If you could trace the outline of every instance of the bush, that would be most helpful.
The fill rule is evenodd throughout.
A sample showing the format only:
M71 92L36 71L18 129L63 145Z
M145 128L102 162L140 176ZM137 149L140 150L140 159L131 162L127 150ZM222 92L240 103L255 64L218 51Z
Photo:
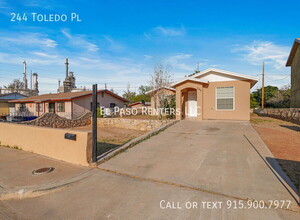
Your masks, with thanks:
M101 108L97 108L97 117L99 118L103 118L103 112Z

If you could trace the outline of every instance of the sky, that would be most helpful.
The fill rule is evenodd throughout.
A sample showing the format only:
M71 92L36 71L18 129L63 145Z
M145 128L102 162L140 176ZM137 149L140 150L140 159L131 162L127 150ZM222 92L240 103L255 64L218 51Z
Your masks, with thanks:
M140 1L126 0L88 0L83 1L75 0L29 0L25 1L17 0L0 0L0 87L6 85L16 79L23 79L23 60L27 61L27 71L38 72L40 94L57 92L58 80L64 80L65 74L65 58L69 58L69 70L75 73L77 87L84 87L91 88L93 83L97 83L99 89L104 88L105 82L109 89L113 88L120 96L130 82L131 90L136 91L139 86L148 84L155 65L159 64L170 65L174 82L181 79L195 70L198 62L200 71L209 68L216 68L257 77L261 77L262 62L265 62L266 85L281 86L290 84L290 68L284 66L295 38L299 37L300 24L298 18L300 2L296 0L274 1L265 0L239 1L163 0ZM65 14L67 21L48 21L53 14L62 19ZM260 80L253 89L261 88ZM71 13L75 13L77 17L71 20ZM14 18L12 13L20 14Z

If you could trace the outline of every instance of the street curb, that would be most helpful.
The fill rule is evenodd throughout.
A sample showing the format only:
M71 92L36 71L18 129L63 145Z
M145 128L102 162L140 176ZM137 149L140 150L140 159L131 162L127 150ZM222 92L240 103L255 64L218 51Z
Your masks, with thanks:
M86 178L91 175L91 172L95 169L90 169L90 170L66 180L63 180L53 183L46 184L34 186L15 187L7 188L9 189L3 188L5 189L0 190L0 201L3 200L23 199L27 198L31 198L58 191L74 183L76 183Z
M149 139L149 138L158 134L162 131L175 124L180 121L177 120L173 120L161 126L142 135L138 137L137 137L123 145L119 147L105 153L97 157L97 164L98 166L103 163L109 160L119 154L134 146L143 141Z

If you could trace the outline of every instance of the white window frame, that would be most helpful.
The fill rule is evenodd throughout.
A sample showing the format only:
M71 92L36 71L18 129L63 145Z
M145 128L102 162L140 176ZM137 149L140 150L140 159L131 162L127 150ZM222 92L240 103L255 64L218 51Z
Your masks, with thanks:
M215 109L218 111L234 111L235 109L235 86L218 86L220 87L216 87L215 90ZM233 89L233 107L232 109L218 109L217 100L218 100L217 93L217 89L219 88L223 88L225 87L232 87ZM232 98L232 97L228 97L228 98Z

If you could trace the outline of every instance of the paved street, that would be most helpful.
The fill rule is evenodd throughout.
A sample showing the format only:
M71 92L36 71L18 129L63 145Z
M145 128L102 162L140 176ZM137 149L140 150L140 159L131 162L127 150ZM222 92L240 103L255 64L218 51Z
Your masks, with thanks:
M19 200L0 200L0 219L300 219L300 214L295 201L282 185L246 139L244 135L262 152L267 155L267 151L248 122L237 122L205 121L201 122L181 121L163 132L137 145L103 164L97 169L90 170L90 175L82 180L54 192L38 197ZM245 206L247 198L255 200L292 200L291 210L269 208L259 209L235 208L232 204L240 199ZM188 206L194 201L194 209Z

